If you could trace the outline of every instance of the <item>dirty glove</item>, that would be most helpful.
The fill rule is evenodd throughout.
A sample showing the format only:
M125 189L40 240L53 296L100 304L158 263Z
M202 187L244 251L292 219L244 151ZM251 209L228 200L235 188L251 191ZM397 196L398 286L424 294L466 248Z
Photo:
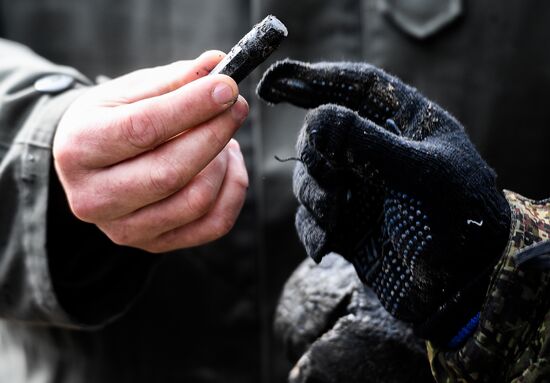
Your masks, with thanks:
M307 64L293 61L276 63L268 70L258 88L259 96L271 103L286 101L305 108L313 108L308 114L297 146L299 159L294 178L294 191L301 205L296 216L297 229L309 255L317 261L330 251L338 252L353 264L362 282L372 287L384 307L395 317L412 323L418 335L444 345L464 326L474 320L481 307L491 272L506 245L510 222L509 206L495 183L495 174L478 154L459 123L449 114L397 79L368 64L332 63Z
M424 343L412 334L410 326L392 317L384 310L371 290L363 286L355 274L353 266L341 257L330 253L318 265L310 259L303 261L286 282L275 315L275 333L282 340L290 359L295 365L289 375L289 383L330 383L335 382L358 383L368 382L403 383L433 382Z

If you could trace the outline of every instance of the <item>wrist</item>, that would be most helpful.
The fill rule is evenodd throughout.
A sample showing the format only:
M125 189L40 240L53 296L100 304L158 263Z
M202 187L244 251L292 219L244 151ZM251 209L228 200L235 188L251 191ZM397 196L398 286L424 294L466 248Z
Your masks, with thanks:
M498 265L494 269L481 311L479 323L472 334L455 352L428 341L429 358L435 378L439 381L457 381L473 374L483 374L487 381L508 381L525 373L529 367L521 361L535 361L539 358L542 346L547 343L548 319L544 320L550 303L550 200L540 201L533 201L506 190L505 195L511 209L511 223L508 241Z
M416 328L419 335L429 340L435 346L455 349L461 346L475 331L480 318L480 312L490 298L496 284L503 274L509 272L506 266L507 262L510 267L526 267L521 265L549 262L546 258L542 259L541 255L546 254L546 247L550 248L550 225L549 200L538 202L530 200L510 191L505 191L504 195L509 206L510 218L508 239L501 256L497 264L481 273L477 279L457 293L447 304L441 306L439 310L427 321ZM463 306L468 300L469 304Z

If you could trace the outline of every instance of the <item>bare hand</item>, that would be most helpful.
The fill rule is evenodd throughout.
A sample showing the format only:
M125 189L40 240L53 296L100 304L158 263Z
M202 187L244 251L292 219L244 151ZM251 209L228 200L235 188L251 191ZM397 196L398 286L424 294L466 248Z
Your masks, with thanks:
M238 143L231 138L248 114L248 104L238 93L237 84L229 77L221 75L205 76L223 57L223 53L211 51L203 54L195 60L177 62L169 65L136 71L93 88L75 101L66 112L59 125L54 141L53 150L55 169L66 193L72 212L81 220L95 224L115 243L139 248L152 252L160 252L199 245L213 240L227 233L233 225L243 204L248 183L248 177Z

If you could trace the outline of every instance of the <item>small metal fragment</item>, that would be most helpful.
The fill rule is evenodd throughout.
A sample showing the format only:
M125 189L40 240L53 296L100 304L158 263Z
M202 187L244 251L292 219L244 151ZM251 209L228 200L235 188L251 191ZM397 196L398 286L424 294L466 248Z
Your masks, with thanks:
M259 65L279 46L282 41L288 34L287 29L283 23L274 16L270 15L257 24L239 41L216 67L212 70L210 74L224 74L230 76L238 83L242 80Z

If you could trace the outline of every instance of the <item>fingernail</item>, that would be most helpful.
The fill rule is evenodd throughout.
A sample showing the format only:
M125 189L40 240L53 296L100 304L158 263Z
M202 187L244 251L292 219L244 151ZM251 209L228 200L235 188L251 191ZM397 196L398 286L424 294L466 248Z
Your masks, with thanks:
M247 103L240 95L237 101L231 108L231 113L235 121L242 123L248 115L249 111L249 108Z
M234 103L236 95L234 93L232 87L231 87L225 83L221 82L216 85L212 93L212 97L215 102L223 105L225 104Z

